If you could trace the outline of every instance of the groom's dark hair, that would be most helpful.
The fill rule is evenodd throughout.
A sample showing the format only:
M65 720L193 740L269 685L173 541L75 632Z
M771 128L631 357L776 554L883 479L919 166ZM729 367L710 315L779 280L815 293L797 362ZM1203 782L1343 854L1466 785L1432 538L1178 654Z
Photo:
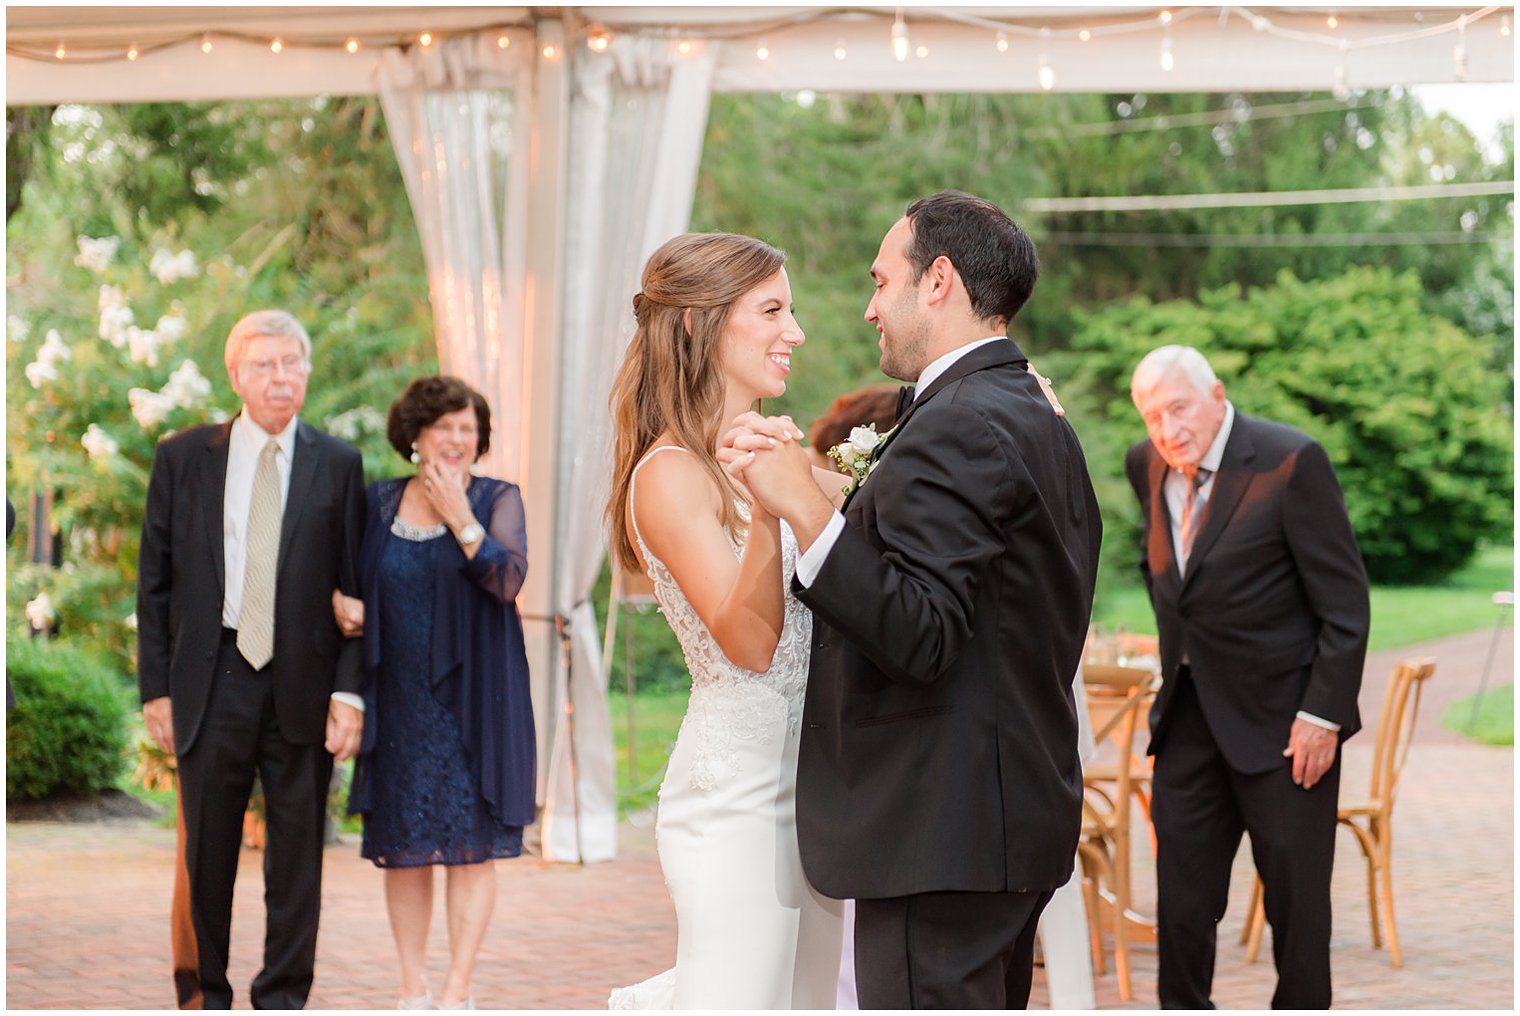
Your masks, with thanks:
M973 312L986 321L999 318L1010 323L1034 290L1039 268L1036 250L1031 238L993 202L962 192L947 190L913 201L905 211L913 234L906 254L913 273L911 280L914 284L940 255L948 258L960 275L966 287Z

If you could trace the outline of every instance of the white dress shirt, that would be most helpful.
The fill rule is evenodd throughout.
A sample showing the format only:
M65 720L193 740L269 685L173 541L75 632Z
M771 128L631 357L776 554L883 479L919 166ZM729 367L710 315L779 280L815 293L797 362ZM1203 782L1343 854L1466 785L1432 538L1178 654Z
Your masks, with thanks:
M259 458L268 440L273 437L279 447L275 458L280 484L282 518L287 503L298 419L294 417L280 434L270 435L254 422L245 407L233 423L230 432L223 510L223 540L225 577L222 622L224 627L236 630L239 625L246 568L246 542L253 487ZM363 710L363 699L354 693L334 692L332 698Z
M1227 442L1232 430L1235 417L1234 405L1227 401L1225 418L1215 439L1199 464L1199 468L1209 470L1209 474L1197 491L1194 510L1199 513L1206 511ZM1181 547L1181 521L1189 480L1184 473L1171 468L1163 482L1163 491L1170 517L1170 529L1174 552L1179 563L1179 571L1185 569L1187 563ZM1303 711L1298 711L1298 718L1333 731L1339 731L1340 725ZM1181 662L1189 663L1185 652Z
M844 516L836 509L826 525L812 544L798 559L796 569L797 580L805 587L809 587L820 571L826 558L844 527ZM1003 335L997 335L965 344L950 351L933 361L922 370L915 384L914 400L921 396L924 391L956 361L973 350L992 342L1008 339Z

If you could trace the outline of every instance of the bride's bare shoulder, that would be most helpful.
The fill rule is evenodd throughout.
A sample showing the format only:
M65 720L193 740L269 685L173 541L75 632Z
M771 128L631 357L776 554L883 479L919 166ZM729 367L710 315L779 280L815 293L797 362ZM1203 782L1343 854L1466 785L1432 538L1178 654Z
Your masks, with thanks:
M630 510L646 540L657 533L667 530L679 531L700 518L716 519L719 508L719 494L711 477L694 454L674 443L662 443L656 445L643 459L633 480L634 496L630 500Z

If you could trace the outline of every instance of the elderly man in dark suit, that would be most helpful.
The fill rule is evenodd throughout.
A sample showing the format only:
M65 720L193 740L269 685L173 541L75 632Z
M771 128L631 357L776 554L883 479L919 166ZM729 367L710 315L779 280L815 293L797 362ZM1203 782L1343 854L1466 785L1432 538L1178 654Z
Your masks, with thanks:
M1158 845L1159 1003L1167 1008L1209 1008L1218 922L1225 911L1231 863L1245 830L1263 883L1279 979L1273 1007L1324 1008L1330 1004L1330 894L1339 776L1339 744L1360 728L1357 700L1369 631L1368 581L1336 477L1323 447L1296 429L1237 413L1201 352L1172 344L1149 353L1133 371L1132 396L1150 437L1129 449L1125 467L1144 517L1141 567L1157 618L1165 683L1152 710L1150 751L1155 757L1153 819Z
M361 459L357 450L298 420L310 370L311 340L297 320L282 310L248 314L232 328L224 348L228 376L244 407L232 423L191 428L161 442L155 454L145 508L138 568L139 685L147 731L164 750L177 753L191 916L205 1008L231 1008L233 993L226 976L233 891L245 811L256 774L263 789L268 833L265 861L267 929L263 967L252 983L251 1003L259 1008L302 1008L311 987L318 925L325 804L332 763L356 752L362 728L360 645L341 636L332 612L334 589L357 595L357 557L364 507Z
M887 234L870 272L877 286L865 316L879 330L884 373L919 383L866 478L838 512L819 490L796 443L763 444L743 474L760 501L790 524L798 539L797 596L814 611L814 636L798 763L797 824L804 871L820 893L856 899L855 954L861 1008L1020 1008L1028 1004L1036 923L1050 896L1070 878L1080 823L1081 776L1072 690L1093 600L1101 524L1079 441L1006 331L1036 283L1037 258L1029 237L994 204L967 194L946 191L914 202Z

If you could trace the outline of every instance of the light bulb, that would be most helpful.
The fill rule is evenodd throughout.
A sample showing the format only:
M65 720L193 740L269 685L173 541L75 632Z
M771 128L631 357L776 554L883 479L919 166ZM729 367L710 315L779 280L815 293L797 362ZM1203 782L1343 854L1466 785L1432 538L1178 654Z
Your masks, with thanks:
M200 44L201 51L205 54L210 54L213 50L213 44L210 35L204 35Z
M61 40L55 49L54 55L57 60L63 60L66 56L66 49L64 44Z
M677 43L677 51L682 55L689 55L693 47L691 41L683 39Z
M893 53L897 62L905 62L908 56L909 46L908 32L901 8L899 8L891 30L891 41Z
M349 38L346 42L344 48L351 55L356 54L362 46L356 38Z
M1079 31L1078 37L1080 41L1085 42L1089 41L1091 38L1091 32L1085 28L1084 28Z
M279 54L283 51L284 45L283 40L276 38L270 42L270 49L272 53Z
M599 31L588 37L588 47L595 52L606 52L610 46L611 40L610 36L605 32Z
M1332 95L1339 101L1344 101L1351 95L1345 67L1343 63L1336 66L1334 82L1332 88Z
M838 61L842 61L846 59L847 55L847 51L845 45L842 40L837 42L833 52L834 58Z
M1003 53L1007 52L1009 48L1009 44L1006 32L998 31L995 46L998 52Z
M767 60L770 54L767 44L763 39L757 46L755 53L757 59L761 61Z
M1042 64L1039 68L1038 74L1040 84L1043 90L1048 91L1052 90L1055 82L1055 75L1053 69L1047 64Z
M1170 46L1170 40L1164 40L1160 56L1160 65L1162 70L1168 72L1172 71L1174 67L1174 58L1172 50Z
M927 46L923 45L917 46L915 51L916 55L919 59L923 59L927 58L929 52Z
M434 37L428 32L424 32L419 35L418 41L421 46L425 48L431 46Z
M1327 26L1331 29L1336 29L1339 24L1337 16L1332 14L1327 17L1326 22Z
M1500 33L1502 37L1510 37L1511 33L1511 28L1510 17L1507 13L1501 16Z
M510 37L505 34L501 34L498 38L496 43L499 49L507 49L511 43Z
M1161 10L1159 17L1160 21L1164 24L1170 24L1173 19L1172 13L1168 10Z
M544 59L550 62L558 58L558 50L556 46L552 44L543 45L541 52Z
M135 43L130 45L126 53L126 59L129 61L136 61L141 53Z

